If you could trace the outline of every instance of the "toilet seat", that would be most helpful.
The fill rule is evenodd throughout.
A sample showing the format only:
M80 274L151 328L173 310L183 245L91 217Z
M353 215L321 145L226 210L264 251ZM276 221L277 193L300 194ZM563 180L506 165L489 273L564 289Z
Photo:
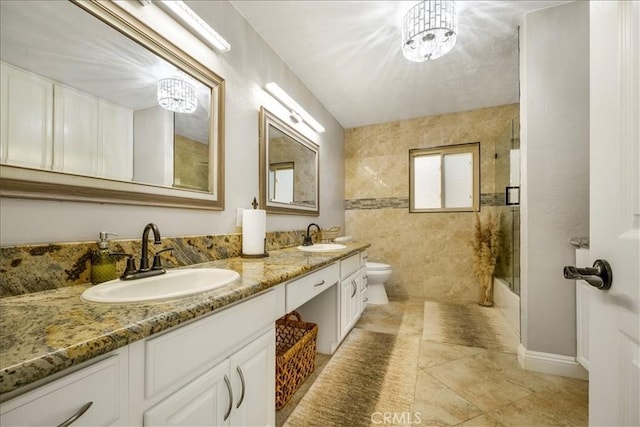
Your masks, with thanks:
M391 266L389 264L373 262L367 262L366 264L366 268L367 270L372 272L379 271L386 271L391 270Z

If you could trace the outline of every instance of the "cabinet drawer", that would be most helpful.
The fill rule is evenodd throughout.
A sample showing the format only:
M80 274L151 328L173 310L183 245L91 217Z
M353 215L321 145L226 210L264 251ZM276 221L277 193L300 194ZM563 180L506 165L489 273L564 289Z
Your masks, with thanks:
M339 279L338 263L334 264L296 280L289 282L286 286L286 313L294 310L325 290L337 283Z
M341 260L340 265L341 263L341 278L343 280L358 270L361 266L360 261L360 254L355 254L345 259Z
M368 260L368 253L365 251L364 251L360 253L361 265L363 267L365 267Z
M106 359L75 372L2 404L0 412L0 425L5 426L46 426L59 425L77 413L85 404L92 402L91 406L74 422L73 426L103 426L115 424L127 425L126 411L120 402L127 402L126 389L127 385L126 378L127 373L126 366L127 358L125 349Z
M204 319L176 329L155 338L149 339L145 344L145 397L150 398L161 392L166 392L169 387L173 388L186 384L205 369L228 355L229 350L275 322L276 319L284 315L284 290L281 285L264 294L245 301L236 306L225 309Z

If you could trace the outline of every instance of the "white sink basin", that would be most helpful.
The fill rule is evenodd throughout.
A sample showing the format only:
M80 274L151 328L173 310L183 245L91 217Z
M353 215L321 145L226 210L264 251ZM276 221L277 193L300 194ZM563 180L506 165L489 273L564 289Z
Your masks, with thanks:
M341 250L346 248L346 245L338 244L315 244L311 246L298 246L297 249L304 252L323 252L336 251Z
M85 301L107 303L124 303L150 301L169 298L181 297L215 289L237 280L241 276L236 272L231 270L214 268L195 268L191 269L184 269L168 270L165 274L133 280L124 280L116 279L96 285L84 291L81 296Z

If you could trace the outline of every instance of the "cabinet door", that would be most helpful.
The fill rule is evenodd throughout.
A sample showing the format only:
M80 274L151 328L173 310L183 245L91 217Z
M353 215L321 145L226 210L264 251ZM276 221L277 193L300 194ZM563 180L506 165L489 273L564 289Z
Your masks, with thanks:
M230 359L230 374L232 378L234 402L231 418L231 425L238 426L270 426L275 425L275 328L271 329L247 346L233 355Z
M13 165L49 169L52 165L53 125L53 82L36 75L2 63L0 67L1 84L0 89L0 162Z
M340 294L340 339L342 340L350 330L351 322L351 298L353 291L353 287L349 279L341 281Z
M367 276L366 265L361 268L360 295L361 295L360 300L360 314L363 314L362 313L366 307L367 303L367 298L366 294L367 286Z
M361 280L360 275L360 271L356 271L349 279L352 289L350 304L351 323L350 328L352 328L360 317L360 308L361 304L360 297L360 284L359 286Z
M340 301L340 324L341 338L342 340L354 325L360 315L360 298L361 298L359 286L360 278L360 270L357 271L341 282Z
M232 392L229 376L229 359L208 370L202 375L155 406L144 413L144 426L215 426L228 424L232 406Z

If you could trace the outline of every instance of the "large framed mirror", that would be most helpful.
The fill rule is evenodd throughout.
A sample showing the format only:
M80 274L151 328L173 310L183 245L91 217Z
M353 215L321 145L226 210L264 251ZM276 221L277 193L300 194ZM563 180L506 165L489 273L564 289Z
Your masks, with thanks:
M259 169L260 179L260 204L267 212L287 214L319 215L319 147L262 106L259 115L259 151L260 165Z
M224 80L113 2L72 0L68 1L0 1L1 120L0 143L0 196L7 197L88 201L92 202L181 207L220 210L224 209Z

